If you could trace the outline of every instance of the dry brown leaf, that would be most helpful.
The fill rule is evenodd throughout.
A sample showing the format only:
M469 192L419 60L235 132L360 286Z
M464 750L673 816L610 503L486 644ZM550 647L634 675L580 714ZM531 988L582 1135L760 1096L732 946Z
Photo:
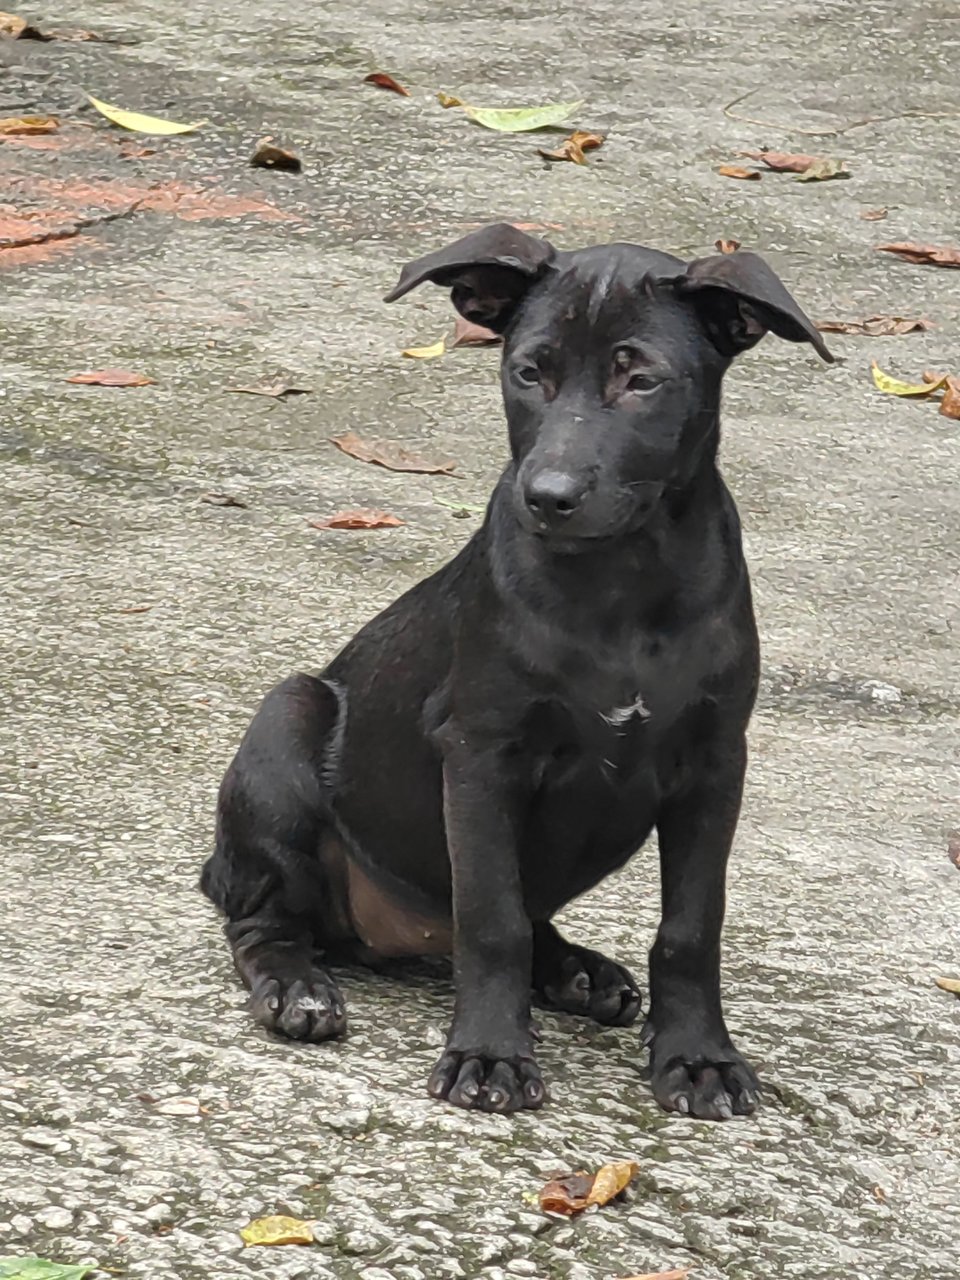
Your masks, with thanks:
M887 1200L887 1196L883 1187L879 1185L875 1185L872 1190L872 1194L877 1201L884 1204Z
M803 172L816 162L818 158L810 155L794 153L786 153L770 150L760 150L751 151L740 151L736 153L740 157L762 162L768 168L777 172L790 172L799 173Z
M727 165L722 165L717 170L718 174L730 178L742 180L760 180L762 175L759 170L746 168L741 166Z
M388 74L383 72L373 72L364 77L364 83L368 83L385 90L391 91L402 96L411 96L410 91Z
M879 208L871 209L862 211L859 215L861 220L870 221L878 221L886 219L888 215L888 210L885 206Z
M950 862L960 871L960 831L950 831L947 836L947 854Z
M25 19L15 14L0 11L0 36L12 39L29 39L46 41L50 38L32 25Z
M289 384L283 380L224 389L229 393L264 396L279 399L289 395L298 395L309 394L313 389Z
M450 460L432 461L419 456L402 447L385 443L365 441L353 432L348 432L341 436L331 438L331 442L344 453L361 461L381 466L391 471L425 474L453 474L457 462Z
M947 378L943 397L940 403L940 414L954 420L960 420L960 376L951 376Z
M219 507L247 508L248 504L233 495L217 491L210 491L200 495L200 501L207 504Z
M892 242L875 246L877 250L894 254L911 263L947 267L960 268L960 247L942 246L910 242Z
M151 611L154 605L140 605L136 606L123 607L116 610L119 614L130 615L142 614Z
M309 1245L316 1241L310 1222L284 1215L274 1215L254 1220L239 1231L245 1246Z
M25 116L21 117L10 117L0 118L0 135L4 136L27 135L40 135L49 134L57 131L59 127L59 120L51 116Z
M899 336L913 332L930 330L934 326L926 318L920 317L914 319L897 316L875 315L866 318L862 321L819 321L816 327L822 332L860 335L865 336Z
M259 141L250 159L251 166L293 172L300 172L302 168L302 163L300 159L294 152L282 148L273 143L272 138L266 137Z
M599 148L604 143L604 135L587 131L577 130L563 140L557 148L553 149L538 148L539 154L545 159L551 161L570 161L579 165L586 165L585 152L591 150Z
M715 247L720 254L729 254L737 251L741 246L741 242L734 239L724 239L722 238L715 241Z
M155 380L143 374L114 368L101 369L103 370L78 373L66 379L68 383L124 388L145 386L154 384Z
M456 317L452 347L467 346L489 346L502 344L502 335L466 319L459 315Z
M580 1171L562 1176L546 1184L540 1193L540 1208L546 1212L561 1214L569 1216L581 1212L592 1205L603 1206L620 1195L639 1170L639 1165L632 1161L610 1163L603 1166L593 1175Z
M446 109L464 106L463 102L459 97L439 91L436 96L441 106Z
M941 989L949 993L960 996L960 979L949 978L945 977L937 977L935 980L937 986Z
M310 527L318 529L353 530L403 526L405 522L394 515L375 509L355 509L342 511L323 519L306 521Z
M684 1280L690 1273L693 1268L678 1268L663 1272L655 1273L645 1273L641 1275L632 1276L623 1278L623 1280Z

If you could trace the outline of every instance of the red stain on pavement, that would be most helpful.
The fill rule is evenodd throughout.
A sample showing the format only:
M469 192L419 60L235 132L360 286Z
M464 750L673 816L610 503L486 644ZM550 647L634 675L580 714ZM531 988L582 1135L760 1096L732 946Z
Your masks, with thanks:
M301 219L258 197L233 195L213 185L205 186L174 180L152 183L104 179L56 178L22 175L7 181L5 195L19 197L23 204L0 203L0 265L22 264L23 257L11 258L11 254L23 249L60 244L101 223L144 213L157 213L188 221L223 220L246 217L273 222L297 222ZM35 255L29 260L47 260L41 255ZM28 141L49 141L53 139L33 138ZM58 256L57 250L51 250L49 256Z

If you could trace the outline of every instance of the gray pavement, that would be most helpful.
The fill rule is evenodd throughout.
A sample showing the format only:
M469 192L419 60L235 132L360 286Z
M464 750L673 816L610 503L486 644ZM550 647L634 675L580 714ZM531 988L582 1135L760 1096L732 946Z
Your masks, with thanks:
M876 254L879 240L958 241L958 116L902 115L827 138L729 119L722 105L756 87L742 113L812 131L908 111L955 112L960 28L954 3L554 3L382 0L309 6L241 0L194 6L84 1L30 16L110 32L139 43L6 44L0 50L0 114L51 109L96 127L65 129L58 149L0 141L0 245L19 213L86 224L54 249L0 251L3 339L0 355L2 916L0 920L0 1250L100 1262L98 1275L141 1277L599 1280L690 1265L696 1280L946 1280L960 1275L960 1004L932 982L960 970L960 874L946 858L946 830L959 825L957 664L959 423L873 390L869 359L902 376L959 364L960 276ZM757 1118L716 1127L661 1115L640 1080L637 1035L544 1016L543 1063L556 1099L545 1112L511 1119L454 1113L427 1100L423 1087L451 1005L445 976L344 974L353 1032L343 1045L304 1048L268 1040L248 1023L214 915L195 891L220 775L261 692L291 670L320 664L373 611L450 555L473 526L440 503L482 503L505 453L493 351L459 351L432 362L402 361L400 348L437 339L450 322L439 293L387 309L378 301L402 260L495 217L544 225L562 246L625 237L692 256L728 235L768 255L813 315L928 314L936 329L895 339L831 338L838 365L772 339L742 360L727 382L724 467L743 514L766 659L747 798L732 874L725 960L729 1024L774 1091ZM540 163L534 138L486 134L431 99L437 87L487 105L586 97L578 122L610 131L589 168ZM569 932L642 970L656 920L655 856L652 851L566 913ZM543 1218L529 1199L550 1172L620 1157L641 1163L633 1200L567 1224ZM845 156L854 176L822 184L721 179L714 166L758 145ZM326 440L346 428L460 460L460 477L399 476L344 458ZM210 126L183 140L120 143L82 106L82 92ZM236 1231L250 1218L280 1209L319 1219L317 1247L243 1250ZM408 523L379 533L315 533L304 520L354 505L386 507ZM268 132L302 151L306 175L247 170L249 146ZM67 385L67 374L108 364L144 370L157 385L127 392ZM314 391L282 402L224 392L281 373ZM409 100L358 85L361 75L383 65L412 86ZM208 1115L164 1116L139 1096L199 1098ZM210 489L240 496L246 509L203 505ZM858 215L888 205L883 223Z

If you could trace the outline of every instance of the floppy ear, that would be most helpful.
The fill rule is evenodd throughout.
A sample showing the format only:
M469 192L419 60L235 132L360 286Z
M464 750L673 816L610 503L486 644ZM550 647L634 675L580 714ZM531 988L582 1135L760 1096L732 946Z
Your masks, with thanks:
M712 339L723 354L733 356L754 345L769 331L789 341L810 343L824 360L830 362L834 359L814 325L804 313L778 277L762 258L751 252L736 252L697 259L689 263L685 274L675 279L674 283L680 293L692 297Z
M397 284L385 297L386 302L395 301L425 281L451 288L453 305L467 319L500 333L504 330L521 298L554 257L556 251L548 242L528 235L509 224L501 223L488 226L457 241L453 244L404 266Z

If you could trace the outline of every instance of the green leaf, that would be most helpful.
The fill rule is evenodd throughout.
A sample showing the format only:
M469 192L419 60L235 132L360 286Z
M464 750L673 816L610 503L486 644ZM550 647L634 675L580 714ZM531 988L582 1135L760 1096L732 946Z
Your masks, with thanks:
M146 134L165 136L181 134L196 130L206 122L202 121L185 124L175 122L165 119L133 112L105 103L87 94L88 100L95 109L112 122L125 129Z
M814 160L810 165L797 175L796 181L803 182L821 181L836 178L848 178L850 174L842 160L831 158L820 158Z
M91 1266L66 1264L52 1261L33 1256L0 1258L0 1280L81 1280L95 1269Z
M475 122L489 129L502 132L524 132L546 128L560 124L584 104L582 99L574 102L546 104L541 106L509 109L481 108L462 103L462 110Z

